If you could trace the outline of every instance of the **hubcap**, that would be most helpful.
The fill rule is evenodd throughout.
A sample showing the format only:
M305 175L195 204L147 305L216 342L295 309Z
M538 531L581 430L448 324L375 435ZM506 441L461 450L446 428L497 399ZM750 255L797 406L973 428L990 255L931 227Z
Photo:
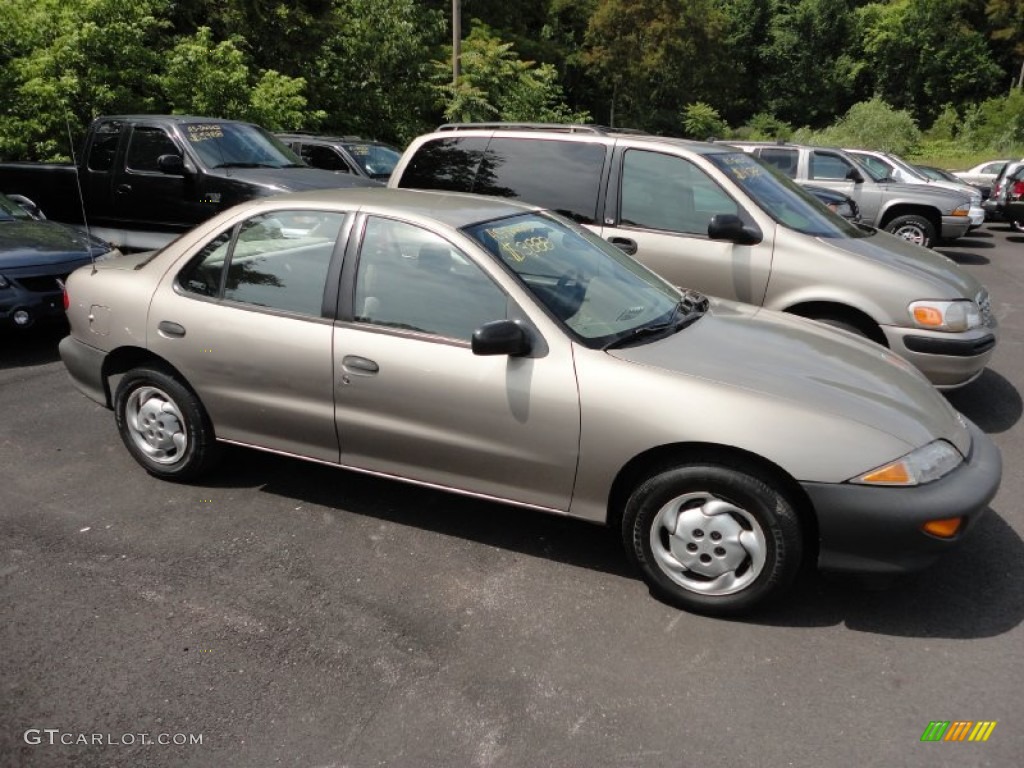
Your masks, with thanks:
M746 510L706 492L681 495L662 507L654 518L650 534L650 542L654 558L664 573L676 584L688 590L712 596L733 594L750 585L761 573L765 563L767 548L764 531L756 519Z
M126 404L126 424L134 444L151 460L160 464L172 464L180 460L186 450L188 443L184 419L175 403L166 393L155 387L144 386L137 389L130 394Z
M922 228L916 225L910 224L906 224L893 231L893 234L917 245L926 245L926 235Z

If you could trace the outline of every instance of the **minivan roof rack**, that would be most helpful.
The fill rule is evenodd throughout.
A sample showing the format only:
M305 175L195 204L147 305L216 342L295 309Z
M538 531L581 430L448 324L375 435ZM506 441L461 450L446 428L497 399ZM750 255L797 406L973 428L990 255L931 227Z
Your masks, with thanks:
M617 128L591 124L555 123L529 122L464 122L460 123L446 123L437 128L437 132L479 129L500 130L530 130L572 133L588 133L602 135L617 133L646 134L646 132L637 129Z

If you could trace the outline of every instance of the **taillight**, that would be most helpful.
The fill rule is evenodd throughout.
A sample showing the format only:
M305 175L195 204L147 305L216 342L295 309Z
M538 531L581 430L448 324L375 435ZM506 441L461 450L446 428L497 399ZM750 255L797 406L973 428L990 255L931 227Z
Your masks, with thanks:
M1024 181L1015 181L1009 195L1014 198L1019 198L1024 196Z
M63 291L63 307L66 313L70 306L70 300L69 296L68 291L65 284Z

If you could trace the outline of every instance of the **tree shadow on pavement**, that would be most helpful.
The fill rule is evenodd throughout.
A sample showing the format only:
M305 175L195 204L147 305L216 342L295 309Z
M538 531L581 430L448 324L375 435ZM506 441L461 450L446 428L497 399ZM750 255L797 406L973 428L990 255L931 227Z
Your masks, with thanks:
M857 578L822 575L810 569L781 600L735 622L809 628L844 624L859 631L905 637L973 638L1000 635L1016 627L1024 617L1024 542L1003 519L990 511L957 547L924 573L901 577L882 590L868 587ZM209 487L248 487L296 501L466 540L509 551L631 579L640 579L627 562L616 533L604 527L570 519L252 451L232 449Z
M1024 407L1021 395L1011 382L990 368L986 368L978 379L962 388L945 392L946 397L954 407L974 422L986 433L994 434L1008 431L1020 420Z

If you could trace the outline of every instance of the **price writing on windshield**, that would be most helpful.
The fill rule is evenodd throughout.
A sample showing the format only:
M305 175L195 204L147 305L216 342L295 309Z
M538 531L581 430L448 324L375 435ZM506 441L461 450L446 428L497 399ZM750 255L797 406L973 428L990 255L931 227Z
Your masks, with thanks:
M195 143L210 139L223 138L224 135L222 126L215 124L189 124L187 127L188 138L190 142Z
M540 253L553 250L554 246L550 239L544 234L532 234L536 230L505 227L501 229L490 229L486 232L494 238L503 253L515 261L520 263L530 256L535 256Z

